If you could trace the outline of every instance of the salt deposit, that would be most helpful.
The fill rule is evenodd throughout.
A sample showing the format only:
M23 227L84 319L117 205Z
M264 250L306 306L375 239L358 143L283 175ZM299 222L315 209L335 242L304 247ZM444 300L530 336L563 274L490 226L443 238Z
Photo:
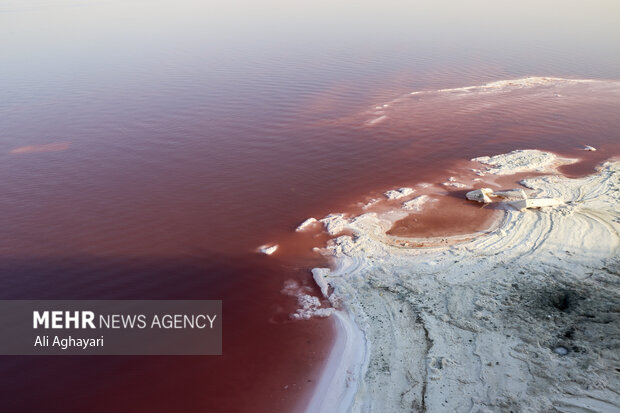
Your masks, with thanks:
M324 223L328 228L338 222L353 234L334 238L323 252L333 258L332 271L322 269L314 274L324 295L331 291L330 300L342 303L336 319L341 333L309 411L352 412L443 411L549 411L561 407L561 411L619 411L620 401L617 374L614 369L620 362L620 316L616 310L620 297L619 270L620 233L620 162L609 162L602 165L596 174L576 180L553 174L523 180L536 203L543 199L562 199L564 204L538 210L505 209L503 218L490 233L466 238L460 243L422 248L407 248L385 235L392 223L380 214L368 213L345 220L340 214ZM552 153L530 150L477 159L487 167L485 174L510 174L529 171L550 171L562 161Z
M303 222L296 228L296 232L300 232L308 230L311 227L319 221L312 217L307 219Z
M345 228L348 223L348 219L346 218L344 214L330 214L319 221L324 224L326 231L331 235L336 235L342 232Z
M330 413L347 411L347 406L352 406L359 389L358 375L368 367L369 343L364 339L364 334L357 325L353 315L343 311L336 311L334 317L338 332L335 343L326 363L327 367L323 372L312 397L306 409L308 413Z
M403 208L407 210L416 212L420 212L427 203L434 200L427 195L421 195L411 200L407 201L402 204Z
M467 185L459 182L444 182L442 185L449 187L460 188L458 189L467 188Z
M514 89L520 89L538 86L550 85L562 83L589 83L596 82L596 80L586 79L569 79L553 77L546 77L533 76L517 79L503 80L491 82L481 85L453 88L439 89L435 91L427 91L411 92L412 95L422 93L438 92L439 93L486 93Z
M452 187L460 189L465 188L468 186L458 181L457 181L455 177L451 176L452 177L449 177L447 181L442 183L443 186Z
M330 268L315 268L312 270L313 278L314 280L321 290L322 294L326 299L328 296L328 292L329 286L327 281L327 277L330 272Z
M259 252L267 255L271 255L276 252L279 246L277 245L263 245L258 248L258 250Z
M544 152L536 150L517 150L507 154L503 154L494 156L485 156L472 159L472 161L481 163L486 167L480 171L482 175L504 175L530 171L543 172L549 172L559 165L569 163L575 162L575 159L563 159L549 152Z
M402 198L410 195L415 192L415 189L404 187L397 190L391 190L387 191L384 195L390 200L394 200Z
M378 198L373 198L367 202L361 207L364 209L368 209L382 201Z
M471 191L466 193L466 198L477 202L486 203L490 203L493 201L489 196L493 196L493 190L489 188L483 188Z
M493 195L504 199L510 201L527 199L528 197L524 190L520 188L515 189L511 189L496 191L493 192Z
M293 297L296 297L299 308L296 309L295 313L291 314L290 318L298 320L302 319L306 320L315 317L328 317L334 313L334 308L324 307L323 306L319 298L311 294L312 290L309 286L300 285L296 280L287 280L281 292L286 295Z
M562 200L555 198L538 198L534 199L526 199L512 202L511 205L515 208L521 210L531 208L536 208L555 207L563 204Z

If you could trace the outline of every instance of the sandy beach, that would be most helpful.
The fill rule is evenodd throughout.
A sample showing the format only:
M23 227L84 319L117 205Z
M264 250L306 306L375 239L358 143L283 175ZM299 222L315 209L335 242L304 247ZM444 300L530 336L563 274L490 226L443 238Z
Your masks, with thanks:
M510 200L495 197L492 204L497 210L497 220L485 230L467 236L443 237L438 242L385 235L397 220L409 212L380 208L355 217L337 213L323 220L327 231L336 236L322 252L333 259L331 269L314 270L315 279L335 308L340 335L307 412L395 412L399 411L458 412L557 411L568 412L611 412L620 410L620 381L618 377L620 334L620 287L618 277L620 183L617 178L620 164L616 158L602 164L595 174L572 180L558 173L556 167L576 160L565 159L548 152L526 150L490 157L481 157L465 163L469 172L447 182L464 182L463 186L488 187L496 191L521 187L529 199L554 198L561 202L555 207L518 210ZM507 182L533 172L537 175L506 188ZM407 201L420 196L420 190L401 200Z

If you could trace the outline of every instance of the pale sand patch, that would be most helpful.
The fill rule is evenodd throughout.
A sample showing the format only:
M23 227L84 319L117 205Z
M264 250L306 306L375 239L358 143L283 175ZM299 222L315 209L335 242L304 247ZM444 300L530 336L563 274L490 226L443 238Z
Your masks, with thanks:
M457 244L424 248L405 248L385 235L393 222L373 212L339 222L339 228L353 233L333 239L325 252L334 258L332 272L320 271L322 292L332 291L330 301L341 304L340 317L352 317L343 323L336 351L348 354L332 361L310 407L324 406L328 399L330 407L308 411L354 412L443 411L545 411L560 407L567 411L618 411L620 407L620 384L614 367L620 366L620 283L618 275L620 244L620 183L618 179L620 161L602 164L597 174L575 180L557 175L530 178L523 182L533 198L560 198L564 204L553 208L518 211L508 207L495 229ZM558 163L538 150L531 154L533 169L550 168ZM494 163L490 168L501 168L494 173L509 173L504 164ZM512 163L514 170L524 171L526 166L520 161ZM350 329L353 320L361 334Z

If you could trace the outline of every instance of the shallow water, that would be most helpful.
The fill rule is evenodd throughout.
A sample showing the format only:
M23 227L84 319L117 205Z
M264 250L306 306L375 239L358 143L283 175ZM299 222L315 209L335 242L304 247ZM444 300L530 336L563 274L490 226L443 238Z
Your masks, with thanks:
M594 90L584 85L569 86L558 96L546 89L515 90L506 94L477 96L464 105L461 97L433 92L414 96L409 92L478 85L497 80L537 76L613 79L620 73L620 40L615 2L521 3L519 10L484 0L461 5L445 2L337 2L205 2L191 1L6 1L0 5L0 46L4 54L0 68L0 231L0 298L218 298L224 300L224 357L0 358L3 381L0 402L21 410L50 409L65 404L106 412L125 403L134 410L288 411L301 404L316 380L332 339L329 320L291 321L287 315L296 309L295 299L279 292L289 278L312 286L307 269L318 263L309 248L322 245L327 237L290 233L305 217L355 209L357 203L400 185L445 181L455 160L527 147L554 150L569 156L583 156L586 162L563 168L574 176L591 172L596 163L618 153L620 126L618 93L607 84ZM281 248L273 257L256 256L254 249L265 242L280 242ZM583 143L600 148L596 153L579 150Z

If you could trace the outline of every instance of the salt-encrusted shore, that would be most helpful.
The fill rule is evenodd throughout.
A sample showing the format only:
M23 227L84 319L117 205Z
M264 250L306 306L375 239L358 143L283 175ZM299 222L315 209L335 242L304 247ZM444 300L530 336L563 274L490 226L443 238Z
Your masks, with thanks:
M393 222L383 214L371 212L352 218L335 214L322 221L332 235L345 230L354 235L337 236L323 252L333 258L332 268L313 272L322 290L338 310L336 314L340 334L308 411L315 412L476 412L539 411L602 412L620 411L620 293L619 262L620 184L618 179L619 161L603 163L596 174L581 179L569 179L558 174L530 178L522 182L529 197L559 198L564 204L559 207L519 211L503 203L503 216L490 232L463 237L448 245L409 249L385 234ZM480 158L475 172L494 185L493 175L531 171L553 172L553 168L564 161L552 154L535 151L517 151L510 154Z

